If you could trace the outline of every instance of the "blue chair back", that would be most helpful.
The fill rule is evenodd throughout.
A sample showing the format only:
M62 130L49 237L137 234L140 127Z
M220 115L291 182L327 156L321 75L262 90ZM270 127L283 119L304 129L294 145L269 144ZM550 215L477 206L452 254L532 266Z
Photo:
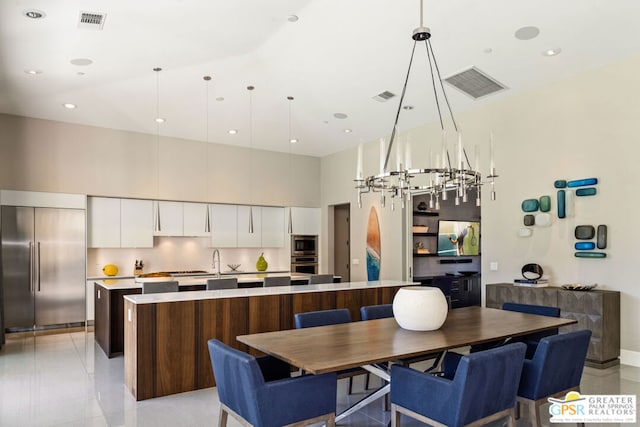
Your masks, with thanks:
M591 334L591 330L581 330L573 332L547 337L540 340L532 360L526 360L519 388L518 395L531 400L535 400L558 393L571 388L579 386L589 345Z
M394 317L392 304L381 304L383 305L364 306L360 308L361 318L363 321Z
M350 323L351 321L351 316L349 310L345 308L346 309L335 309L309 312L301 313L297 313L294 315L295 323L297 329L320 326L324 326L337 324Z
M490 350L475 353L462 357L452 382L461 390L456 397L459 410L455 415L452 425L465 425L492 414L515 406L518 387L523 365L526 347L523 343L514 343Z
M230 347L217 340L213 339L208 341L209 351L220 402L226 405L254 426L260 424L260 415L257 400L253 397L255 390L264 385L264 379L257 361L255 357Z
M561 312L560 308L547 306L513 303L503 303L502 309L510 311L539 315L551 317L560 317ZM557 335L559 331L558 328L548 330L529 334L521 338L520 340L524 342L538 342L543 338L548 336ZM516 340L519 340L517 337Z

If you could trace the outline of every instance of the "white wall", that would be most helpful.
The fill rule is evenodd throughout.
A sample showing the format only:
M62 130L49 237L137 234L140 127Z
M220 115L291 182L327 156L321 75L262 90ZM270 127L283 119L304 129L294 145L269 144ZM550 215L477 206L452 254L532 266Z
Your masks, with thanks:
M1 189L75 193L105 196L283 206L319 207L320 198L320 159L296 154L290 159L289 154L257 150L253 152L253 173L249 169L250 149L240 147L163 137L158 140L152 135L0 114L0 185Z
M519 276L521 265L532 262L542 265L553 283L597 283L600 288L621 291L621 345L624 355L637 355L640 350L640 287L636 285L638 247L640 228L635 225L640 208L637 173L640 157L640 127L637 122L640 115L640 56L541 88L496 101L481 108L456 116L462 128L466 145L472 153L474 143L479 144L483 155L481 167L486 174L488 159L488 136L491 130L495 133L496 165L500 177L497 183L497 200L491 203L485 190L482 208L482 261L483 283L508 282ZM552 195L552 208L555 213L555 190L552 183L557 179L576 179L588 177L599 177L598 196L576 200L575 217L562 220L555 218L551 228L534 228L534 235L528 239L518 238L516 232L522 225L521 201L525 199L545 195ZM364 253L368 208L357 209L352 182L355 173L356 149L322 158L322 205L351 202L351 235L352 257L363 257ZM400 215L391 213L388 208L380 212L383 250L383 278L398 278L401 267L396 264L403 249L398 236L402 234ZM578 224L609 225L609 238L606 259L575 259L573 229ZM427 158L427 147L420 141L439 141L437 126L431 125L412 130L403 136L411 139L414 158ZM375 172L378 164L378 144L372 141L365 148L365 175ZM364 279L366 275L363 264L352 272L352 280ZM498 272L488 271L491 260L500 263ZM365 204L378 203L377 198L365 197Z

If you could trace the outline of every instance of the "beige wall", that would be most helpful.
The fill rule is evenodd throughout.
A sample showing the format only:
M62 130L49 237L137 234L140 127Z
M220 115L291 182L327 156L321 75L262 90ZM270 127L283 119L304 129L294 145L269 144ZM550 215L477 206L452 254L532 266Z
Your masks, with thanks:
M144 134L0 114L0 188L5 189L72 193L124 197L266 205L320 207L320 159L312 157L256 150L250 163L250 149L211 143L160 137L158 145L155 135ZM253 164L253 174L250 174L249 164Z
M601 288L621 291L621 312L623 362L640 364L640 288L637 284L637 260L640 229L636 224L640 206L637 171L640 160L639 128L640 106L640 56L542 88L494 102L476 110L458 115L467 147L472 154L475 142L482 150L481 170L488 170L488 136L492 129L495 135L496 163L500 177L497 183L497 201L490 202L486 190L482 211L482 261L483 283L508 282L519 276L521 265L532 262L541 264L553 283L597 283ZM356 151L350 150L322 159L322 206L350 202L352 207L351 258L364 258L367 214L366 204L378 203L377 197L367 197L362 211L357 208L352 182L355 172ZM531 238L519 238L516 233L522 225L521 200L547 195L552 196L552 210L556 210L554 180L599 177L598 196L576 199L574 217L560 220L556 217L550 228L535 228ZM402 234L401 212L391 213L387 207L381 216L382 240L382 274L384 278L397 278L403 269L397 264L404 249L398 237ZM607 259L575 259L573 229L578 224L606 224L609 228ZM427 158L427 149L423 141L433 141L437 151L438 131L435 126L426 126L402 135L411 139L414 158ZM365 149L365 174L374 172L378 164L378 145L372 141ZM353 268L351 280L362 280L367 277L363 264ZM491 261L499 262L499 271L488 271Z

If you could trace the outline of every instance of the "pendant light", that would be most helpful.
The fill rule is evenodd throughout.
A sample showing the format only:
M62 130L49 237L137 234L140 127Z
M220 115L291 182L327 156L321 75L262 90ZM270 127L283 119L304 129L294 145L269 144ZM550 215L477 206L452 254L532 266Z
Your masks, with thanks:
M208 175L209 164L208 159L209 137L209 84L211 80L211 76L206 75L202 78L205 82L206 88L206 155L206 159L205 182L206 183L205 188L206 190L205 199L208 198L208 192L209 188ZM210 233L211 231L210 214L208 205L207 204L206 212L205 229L205 233Z
M160 72L163 68L157 67L152 69L156 74L156 114L155 118L156 126L156 145L157 167L157 188L156 195L157 199L161 198L160 197L159 191L160 173L160 156L159 133L160 124L164 123L165 119L161 118L159 112L159 103L160 89L159 78ZM155 232L161 232L161 222L159 204L159 199L157 204L154 228Z
M253 132L252 109L252 91L254 90L254 86L246 86L249 93L249 131L250 153L250 200L253 204ZM254 234L253 214L252 205L250 205L249 216L249 228L248 230L250 234Z
M289 163L289 204L288 227L288 234L293 234L292 217L292 206L291 208L292 200L292 144L297 142L297 139L292 139L292 102L295 98L291 96L288 96L287 99L289 101L288 118L288 131Z

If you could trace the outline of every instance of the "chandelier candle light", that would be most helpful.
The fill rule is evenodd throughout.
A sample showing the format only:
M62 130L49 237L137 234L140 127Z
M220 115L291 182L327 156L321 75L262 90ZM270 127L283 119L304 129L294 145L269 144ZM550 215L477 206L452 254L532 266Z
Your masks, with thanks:
M362 194L371 193L379 193L381 206L385 207L387 195L391 197L391 210L395 208L394 199L400 199L403 209L413 194L429 194L429 209L440 209L440 199L447 200L449 191L454 192L456 205L467 202L469 192L475 190L477 207L481 204L482 175L479 169L479 152L476 146L474 167L472 168L462 141L462 135L454 117L442 80L438 66L430 41L431 33L429 28L423 26L423 0L420 0L420 26L414 30L412 36L414 43L405 80L388 146L386 148L384 139L380 138L380 167L378 175L363 176L363 144L358 145L355 185L358 206L362 208ZM424 41L426 50L430 74L441 130L441 153L435 155L435 161L429 148L428 165L424 168L412 168L409 139L406 142L403 160L402 155L403 151L399 140L396 145L397 170L390 170L389 162L393 147L399 132L398 123L401 112L417 44ZM440 106L442 100L446 104L457 138L453 160L447 145L447 135ZM491 186L491 200L495 200L495 180L498 176L494 164L494 155L493 134L490 136L490 170L487 178ZM441 94L437 94L439 85Z

